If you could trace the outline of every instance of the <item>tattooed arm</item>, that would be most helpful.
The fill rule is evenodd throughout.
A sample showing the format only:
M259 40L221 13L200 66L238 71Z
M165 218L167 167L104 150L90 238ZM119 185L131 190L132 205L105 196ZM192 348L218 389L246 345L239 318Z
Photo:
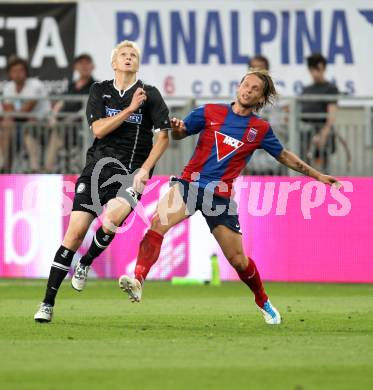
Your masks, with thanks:
M329 184L330 185L335 184L340 187L340 185L335 177L323 174L310 166L293 153L285 149L284 148L279 156L278 156L277 160L284 165L307 176L309 176L325 184Z

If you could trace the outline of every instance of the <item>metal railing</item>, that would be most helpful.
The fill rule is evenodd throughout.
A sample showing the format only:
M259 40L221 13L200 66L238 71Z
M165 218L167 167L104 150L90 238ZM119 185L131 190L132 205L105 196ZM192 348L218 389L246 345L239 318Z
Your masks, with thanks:
M340 176L373 176L373 97L354 97L343 95L310 95L288 98L289 106L288 147L312 165L330 174ZM324 146L319 146L318 142L321 131L329 114L321 113L302 113L302 104L306 102L337 102L338 106L334 123ZM297 173L289 172L290 176Z
M68 112L60 111L55 113L52 109L48 112L8 112L0 111L0 167L2 172L9 173L79 173L84 165L86 151L92 143L93 137L86 122L85 110L87 99L87 95L65 95L63 96L52 96L38 99L38 101L45 100L52 103L63 102L63 104L76 102L81 104L82 109L77 112ZM18 104L23 101L35 100L35 97L11 98L0 97L0 108L4 101Z
M270 121L275 132L284 146L302 157L315 167L333 175L344 176L373 176L373 98L359 98L347 96L312 96L281 98L275 106L265 110L261 115ZM86 152L94 139L86 121L85 110L87 96L66 95L44 98L51 102L61 101L66 102L81 102L83 107L79 112L75 113L61 111L56 115L51 111L38 116L34 113L0 112L0 167L3 172L24 173L28 172L79 173L84 166ZM170 146L157 165L156 174L178 174L192 155L197 141L197 137L189 137L181 142L172 140ZM321 148L314 142L320 131L320 126L315 126L315 122L325 120L326 114L305 114L301 112L302 102L315 101L338 102L338 107L330 141ZM286 169L265 152L260 150L255 152L245 173L249 174L296 175L296 173ZM194 107L207 102L229 102L230 98L213 99L209 98L167 98L166 103L170 106L171 116L183 117ZM0 96L0 107L2 101L7 100Z

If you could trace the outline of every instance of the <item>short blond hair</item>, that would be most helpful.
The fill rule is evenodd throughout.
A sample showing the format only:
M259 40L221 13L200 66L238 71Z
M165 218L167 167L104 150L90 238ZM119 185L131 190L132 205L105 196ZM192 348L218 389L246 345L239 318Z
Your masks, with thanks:
M124 40L117 44L112 51L111 56L111 61L112 63L115 59L117 55L119 50L125 47L130 47L134 49L135 49L137 55L140 63L140 57L141 53L139 48L135 42L134 41Z

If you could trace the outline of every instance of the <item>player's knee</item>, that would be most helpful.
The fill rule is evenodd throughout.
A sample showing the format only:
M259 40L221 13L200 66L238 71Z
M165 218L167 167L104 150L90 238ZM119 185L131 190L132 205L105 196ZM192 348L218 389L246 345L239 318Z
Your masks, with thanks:
M70 248L75 248L80 246L83 241L85 236L85 231L75 230L67 233L64 239L64 244L66 244L65 246L69 247Z
M247 267L247 260L242 252L235 252L228 256L228 260L233 267L236 271L240 272L244 271Z
M129 214L131 210L129 203L125 200L117 198L111 199L108 203L108 209L105 215L103 222L103 229L106 234L113 234L119 226L121 226L123 222Z
M169 227L166 225L162 224L162 222L158 214L155 214L152 219L151 224L151 230L155 231L163 235L169 230Z
M114 217L112 218L108 217L110 218L105 218L103 225L103 227L102 227L105 234L107 234L111 235L115 233L118 227L122 224L122 220Z
M106 221L106 222L102 227L103 232L108 235L114 235L117 229L119 225L120 227L120 222L114 221L108 220L110 221Z

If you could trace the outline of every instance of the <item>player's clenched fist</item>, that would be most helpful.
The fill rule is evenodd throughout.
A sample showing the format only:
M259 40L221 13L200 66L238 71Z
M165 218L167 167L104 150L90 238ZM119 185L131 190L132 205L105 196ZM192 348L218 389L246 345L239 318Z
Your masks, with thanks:
M147 182L149 179L149 173L146 169L142 168L140 168L134 177L133 183L133 187L136 192L142 194L145 188L145 186Z
M146 99L146 94L143 88L137 88L132 98L131 105L130 103L129 109L134 112L141 106Z

